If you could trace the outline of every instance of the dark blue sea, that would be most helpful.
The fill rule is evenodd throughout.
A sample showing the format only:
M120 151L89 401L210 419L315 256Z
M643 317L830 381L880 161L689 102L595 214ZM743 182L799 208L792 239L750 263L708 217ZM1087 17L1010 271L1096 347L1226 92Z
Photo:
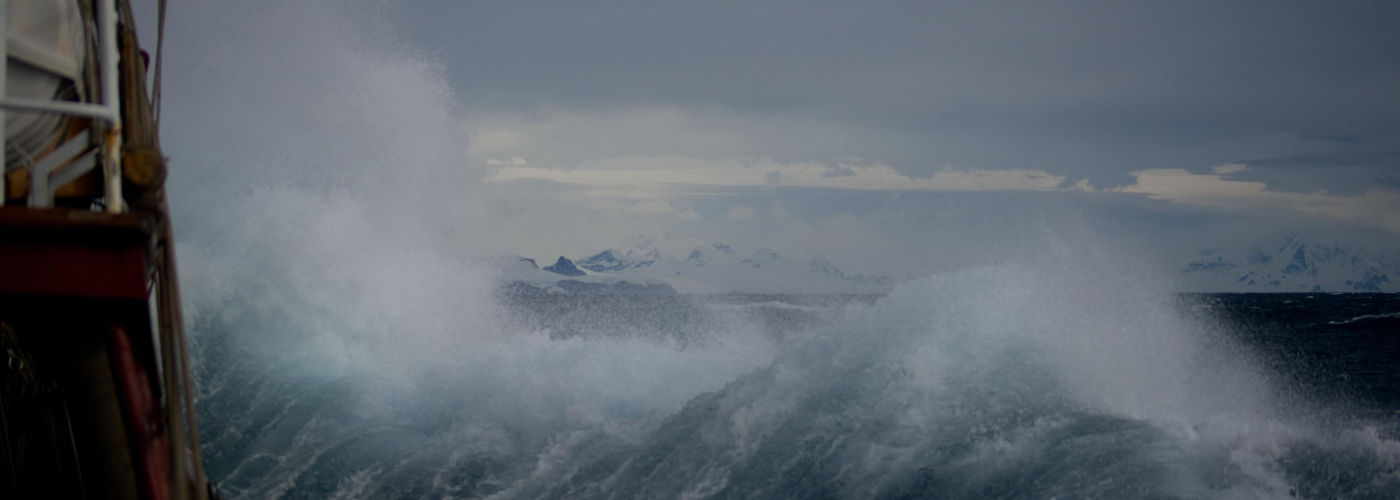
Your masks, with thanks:
M230 498L1400 498L1400 296L1381 294L1158 294L1129 290L1028 286L1013 270L985 269L911 282L886 295L496 296L467 301L446 321L385 320L255 286L230 295L222 308L197 314L193 334L201 396L198 403L208 471Z

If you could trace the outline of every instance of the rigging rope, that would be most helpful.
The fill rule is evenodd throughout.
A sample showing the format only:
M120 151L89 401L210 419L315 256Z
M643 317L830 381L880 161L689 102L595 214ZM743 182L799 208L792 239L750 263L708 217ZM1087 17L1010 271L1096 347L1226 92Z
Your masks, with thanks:
M159 130L161 106L162 74L164 37L166 14L166 0L159 0L158 5L158 17L157 40L152 96L153 120L157 132ZM159 137L158 132L155 137Z

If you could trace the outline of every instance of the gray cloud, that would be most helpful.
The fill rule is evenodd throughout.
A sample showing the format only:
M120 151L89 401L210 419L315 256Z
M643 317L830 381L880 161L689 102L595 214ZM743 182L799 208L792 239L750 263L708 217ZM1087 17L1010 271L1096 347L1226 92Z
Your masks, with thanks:
M822 176L825 177L846 177L855 176L856 172L852 168L845 166L829 166L823 171Z
M1249 169L1239 173L1233 178L1265 182L1270 191L1311 192L1323 190L1333 194L1354 195L1376 187L1377 183L1385 185L1377 179L1400 168L1400 149L1386 149L1382 150L1362 149L1347 148L1329 151L1312 151L1275 157L1244 160L1237 162L1249 165ZM1368 142L1356 144L1360 147L1375 146Z
M794 255L819 247L842 267L865 273L870 262L895 266L916 254L939 266L996 259L993 249L1020 234L1084 223L1167 247L1298 224L1338 224L1289 213L1250 215L1118 193L902 193L787 187L775 169L768 185L732 189L685 185L686 193L601 193L577 185L525 180L483 188L479 181L489 162L578 170L616 158L751 159L826 165L823 176L842 176L854 165L888 165L919 179L944 170L1018 169L1063 175L1065 187L1087 178L1097 189L1132 183L1130 172L1152 168L1206 169L1241 158L1259 159L1230 178L1266 182L1272 189L1340 193L1396 184L1393 173L1400 117L1395 10L1388 2L1302 6L1244 3L991 5L983 3L754 4L450 2L396 4L256 1L236 4L197 0L171 12L164 140L175 164L170 182L186 235L220 242L230 207L254 206L269 221L282 214L256 197L301 201L329 218L349 200L405 208L388 221L433 221L425 230L501 252L579 252L610 245L648 227L772 248ZM753 209L751 218L725 219L738 204ZM393 196L354 196L383 186L395 187Z
M777 185L782 183L782 177L781 172L777 170L773 170L768 172L764 177L764 181L766 184Z
M1391 168L1400 167L1400 149L1393 150L1329 151L1313 151L1278 157L1243 160L1238 162L1255 167L1386 167Z
M1338 144L1362 144L1375 142L1378 138L1369 135L1353 133L1306 133L1300 135L1300 139L1316 142Z
M949 164L985 168L1039 168L1104 185L1122 183L1124 172L1153 167L1202 168L1239 158L1281 156L1318 137L1302 137L1314 130L1347 130L1359 137L1400 130L1400 61L1393 47L1400 46L1400 33L1388 21L1400 17L1400 5L1389 2L1283 5L1272 2L1175 2L1163 4L1094 2L1012 5L977 2L901 2L880 4L767 2L675 3L443 2L431 9L408 3L396 9L408 37L437 53L468 109L545 114L562 109L585 111L667 106L749 120L802 122L809 128L868 136L853 141L805 140L773 132L780 142L797 141L768 154L786 160L845 155L870 158L913 173L925 173ZM761 133L740 138L730 149L760 152L771 137Z

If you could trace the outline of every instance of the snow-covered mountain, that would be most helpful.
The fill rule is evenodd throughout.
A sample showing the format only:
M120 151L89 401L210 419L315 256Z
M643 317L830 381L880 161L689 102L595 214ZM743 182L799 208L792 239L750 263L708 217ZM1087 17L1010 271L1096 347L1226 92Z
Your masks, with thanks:
M631 249L607 249L592 255L572 260L562 255L552 265L542 268L532 259L521 257L500 257L489 259L505 291L513 294L536 295L544 294L727 293L885 293L893 286L892 280L881 276L848 275L820 256L806 261L789 259L771 250L761 249L742 254L725 243L699 244L689 248L672 243L664 250L645 242Z
M682 293L716 293L733 292L756 293L880 293L888 291L892 284L888 278L847 275L821 257L806 261L789 259L771 250L759 249L743 254L723 242L698 245L688 252L666 252L647 246L625 250L609 249L575 260L578 267L589 271L591 276L610 277L636 282L663 281Z
M554 265L540 268L534 259L516 256L503 256L477 259L481 263L491 267L497 273L496 280L500 285L500 292L512 295L534 296L559 294L576 295L633 295L637 294L660 295L673 295L677 291L664 282L655 280L641 280L591 274L581 270L570 260L561 256Z
M613 272L648 266L660 258L661 254L658 250L653 248L644 253L640 250L635 249L626 251L622 251L610 249L579 260L575 263L580 267L595 272Z
M1216 251L1188 263L1182 271L1183 285L1189 291L1224 292L1400 292L1400 262L1391 255L1377 253L1353 244L1325 241L1308 234L1298 234L1276 249L1227 252Z

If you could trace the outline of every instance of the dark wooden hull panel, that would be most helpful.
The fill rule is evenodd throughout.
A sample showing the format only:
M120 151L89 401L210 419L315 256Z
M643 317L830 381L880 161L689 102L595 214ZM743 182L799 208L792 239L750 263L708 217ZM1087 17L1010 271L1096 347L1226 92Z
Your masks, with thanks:
M152 328L149 294L151 225L137 214L114 215L79 211L0 208L0 349L7 362L0 365L0 421L0 495L9 498L153 498L165 496L149 490L150 470L169 469L151 457L149 444L165 437L158 421L132 411L135 406L156 404L161 396L158 355Z

